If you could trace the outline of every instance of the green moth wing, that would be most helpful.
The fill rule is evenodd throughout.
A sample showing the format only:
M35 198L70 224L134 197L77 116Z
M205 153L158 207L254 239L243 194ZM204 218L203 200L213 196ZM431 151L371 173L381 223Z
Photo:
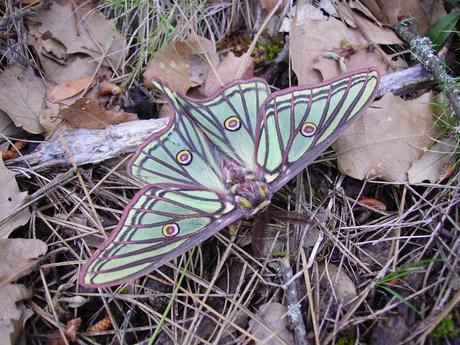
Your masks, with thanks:
M365 108L374 99L378 86L378 73L371 68L358 70L320 84L294 87L271 94L268 85L260 79L232 82L207 100L194 100L175 94L160 84L155 85L167 95L175 111L166 128L148 139L138 148L129 165L129 172L136 178L148 184L138 192L125 209L119 223L110 236L84 265L79 278L81 284L90 287L101 287L115 285L141 276L166 263L248 213L262 203L268 204L272 195L322 153ZM249 212L240 208L245 204L253 205ZM237 206L235 199L246 200ZM257 199L252 193L258 193Z
M170 96L170 102L175 110L166 128L148 138L143 144L139 146L129 164L128 170L132 176L147 184L170 183L201 186L221 191L226 190L219 171L219 154L203 133L182 110L177 104L169 89L163 88L159 83L157 86Z
M102 287L120 284L128 280L139 277L166 263L195 245L200 243L224 227L240 218L241 214L229 200L226 195L204 187L200 188L170 184L163 185L147 186L140 190L126 208L119 223L110 236L91 257L85 264L80 274L80 284L89 287Z
M176 94L177 101L193 120L205 133L211 142L223 152L224 154L248 169L255 169L254 155L257 121L257 115L261 105L270 94L270 90L268 84L263 79L255 78L245 81L235 81L221 88L209 98L197 100Z
M258 115L258 121L255 156L256 161L264 172L266 180L270 183L270 189L274 192L278 190L322 153L326 148L330 146L343 131L374 99L378 86L379 75L375 69L362 69L319 84L294 87L273 93L263 104Z

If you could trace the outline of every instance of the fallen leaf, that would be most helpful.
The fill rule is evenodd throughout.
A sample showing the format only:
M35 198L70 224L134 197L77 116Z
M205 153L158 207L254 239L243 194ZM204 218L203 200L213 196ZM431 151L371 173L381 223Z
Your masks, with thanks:
M15 174L4 166L3 160L0 160L0 190L2 191L0 194L0 221L11 215L18 204L20 204L28 194L27 192L21 192L15 180ZM26 224L29 220L31 215L28 208L26 208L15 215L4 224L0 226L0 238L4 238L8 237L10 233L18 227Z
M67 57L66 51L66 47L59 41L52 38L47 38L49 39L39 40L36 46L37 52L38 52L55 61L59 63L64 64Z
M336 265L329 263L327 265L321 264L317 267L320 275L320 279L319 283L321 288L322 289L329 293L333 293L336 298L336 302L339 304L344 305L345 309L347 309L347 304L355 298L357 297L357 293L355 284L353 282L344 271L343 267L340 269Z
M75 342L77 339L77 333L78 329L81 324L81 318L74 318L76 319L69 320L67 323L67 328L65 331L65 335L67 336L70 341Z
M282 9L285 5L286 4L286 0L260 0L261 7L268 13L270 13L277 5L279 1L281 1L283 2L280 6L276 12L279 13L280 13Z
M25 69L16 64L10 64L0 75L0 109L7 113L16 126L24 128L28 132L37 134L44 131L39 122L39 116L44 106L46 87L41 78L35 76L33 71Z
M181 93L185 94L189 88L199 85L204 82L208 74L210 68L209 61L213 67L216 67L219 61L213 43L203 37L195 36L191 36L188 40L179 42L170 42L167 46L153 54L152 58L149 62L143 76L144 78L144 84L147 88L152 86L152 81L156 79L160 80L172 89ZM205 55L209 57L208 61Z
M98 89L98 92L100 96L114 95L118 95L122 93L123 91L123 89L119 86L113 83L111 83L107 81L102 81Z
M84 90L90 86L93 80L92 76L83 76L78 78L65 81L60 84L56 85L48 94L48 100L54 103L71 97L76 95Z
M2 259L0 265L0 286L1 286L16 280L28 274L31 268L35 267L37 262L36 259L40 256L44 255L47 251L47 246L43 241L35 239L23 239L17 238L15 239L0 239L0 252L2 255Z
M340 15L347 14L349 17L349 22L353 23L352 27L356 28L360 28L366 35L366 37L371 41L368 43L372 43L384 45L390 45L401 44L403 43L398 37L394 31L386 27L380 26L373 21L356 12L348 8L348 3L342 2L336 2L335 5Z
M22 285L8 284L0 287L0 293L2 297L0 300L0 337L5 345L15 345L18 340L21 336L23 332L25 322L33 313L31 310L26 308L21 302L22 300L31 299L33 296L33 290L30 288L26 288Z
M229 52L227 56L223 59L217 68L216 67L216 73L210 73L209 74L204 87L203 93L207 96L211 95L224 84L230 82L236 78L238 73L241 68L242 64L247 60L246 66L244 66L244 70L241 79L246 79L252 77L254 74L254 65L252 57L247 57L247 53L237 58L233 53L234 52ZM220 78L220 79L215 75L217 74Z
M21 285L11 284L10 281L19 279L28 273L37 263L36 258L46 253L47 247L45 243L39 240L33 239L0 239L0 251L2 254L2 260L0 260L0 294L2 297L0 300L0 338L4 344L15 344L17 340L21 336L25 322L33 313L19 301L26 299L30 299L33 295L33 290L25 288Z
M275 335L281 339L287 344L293 344L295 343L292 331L289 330L289 326L290 322L288 318L288 309L281 304L274 302L269 302L260 306L256 312L257 318L252 318L249 322L249 332L255 337L261 341L261 344L272 345L279 345L284 343L277 339L276 340ZM261 320L265 324L261 325Z
M373 66L382 76L389 69L388 65L384 62L377 52L369 49L362 49L343 59L343 62L347 70L351 70L360 68L364 66ZM323 58L313 65L312 64L312 69L317 70L321 75L323 80L333 78L347 71L342 70L339 61ZM407 63L402 59L398 59L393 63L399 68L403 68L407 67Z
M432 144L437 131L433 128L433 115L434 109L430 103L432 96L430 92L412 100L404 100L390 93L374 102L370 108L348 128L344 132L333 146L337 154L338 166L341 172L356 179L379 178L387 181L403 183L407 181L407 172L413 161L418 159Z
M0 133L5 136L16 136L21 130L21 129L15 126L13 122L10 118L5 112L0 109Z
M429 18L430 25L434 24L436 22L443 17L447 15L446 9L445 9L443 0L421 0L421 4L425 10L426 13Z
M385 204L382 202L376 199L367 197L363 197L359 199L359 202L365 205L382 211L386 211L387 208Z
M290 32L291 27L291 23L297 26L302 26L305 22L306 19L317 20L327 20L328 16L324 14L321 8L312 4L307 3L303 3L298 5L294 5L287 15L283 20L279 30L281 32ZM334 7L332 7L334 13L337 14ZM328 13L332 15L329 11Z
M79 55L75 55L68 58L64 64L57 63L54 61L46 57L42 57L41 61L45 75L47 80L57 85L69 80L77 79L82 76L91 76L95 75L98 79L103 79L104 75L110 77L108 69L104 67L98 68L97 60L96 62L90 57L83 57Z
M113 125L138 119L136 114L126 112L122 110L120 111L107 110L101 107L95 100L86 98L81 98L67 108L61 109L60 116L77 128L102 129L109 125Z
M63 327L64 335L65 333L66 338L72 342L76 342L77 338L77 333L78 329L81 324L81 318L76 318L67 322L67 327ZM62 337L60 330L56 329L50 333L46 334L46 345L64 345L69 344Z
M39 120L40 124L44 129L47 134L51 133L55 128L63 122L63 120L59 117L60 105L56 104L46 101L46 108L40 113Z
M415 160L409 170L407 171L409 183L419 183L427 180L432 183L435 183L440 181L444 174L444 169L458 148L457 145L457 141L453 138L445 138L438 141L426 152L417 160Z
M12 147L6 150L2 150L2 160L4 161L10 159L16 158L20 154L19 152L28 144L24 141L20 140L16 140L13 144Z
M385 13L383 12L378 3L378 0L360 0L363 4L381 24L385 25L389 25L389 21Z
M419 0L394 0L390 1L386 0L377 0L378 4L383 13L386 15L390 24L395 24L404 19L413 18L413 27L415 31L421 35L425 35L430 25L430 21L425 10L421 4Z
M116 70L120 66L124 52L125 44L123 37L116 29L114 20L109 20L101 13L84 6L73 7L72 2L52 2L49 7L40 9L33 17L33 21L39 23L34 29L42 36L38 38L52 38L65 46L67 55L79 53L84 53L99 61L103 57L103 64Z
M322 81L321 76L311 67L321 60L325 60L334 67L337 63L334 61L326 58L327 53L334 52L340 53L341 48L344 44L348 46L363 47L367 46L367 42L358 31L347 27L344 23L330 16L328 21L306 19L302 26L297 26L291 34L291 49L292 67L299 81L299 84L303 84Z

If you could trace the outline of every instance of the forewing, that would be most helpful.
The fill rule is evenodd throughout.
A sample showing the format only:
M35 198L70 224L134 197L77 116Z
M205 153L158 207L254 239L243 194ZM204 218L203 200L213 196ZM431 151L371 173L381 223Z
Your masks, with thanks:
M235 81L222 88L209 98L202 100L191 99L180 95L176 95L178 102L183 108L206 134L210 141L229 157L236 161L242 166L248 169L255 169L254 152L258 111L260 107L270 93L269 87L264 80L255 78L245 81Z
M373 100L378 87L379 75L374 69L361 69L320 84L295 87L277 92L268 98L260 110L258 118L258 134L256 149L256 161L263 170L273 192L278 190L293 177L297 174L334 142L338 136Z
M91 257L83 267L80 276L80 284L89 287L102 287L120 284L141 276L161 266L211 236L224 227L236 220L241 216L239 211L228 201L226 196L218 192L205 188L198 188L176 185L146 186L139 191L126 208L119 223L110 236Z
M171 92L167 89L165 90L175 111L165 129L152 135L138 148L130 162L128 170L132 176L148 184L171 183L199 186L204 186L208 188L223 191L225 187L223 183L218 162L219 158L218 152L201 131L180 108Z

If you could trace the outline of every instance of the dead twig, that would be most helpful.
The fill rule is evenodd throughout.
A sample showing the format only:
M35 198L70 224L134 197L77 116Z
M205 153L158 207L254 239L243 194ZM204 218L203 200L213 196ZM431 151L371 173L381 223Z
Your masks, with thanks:
M168 119L161 119L133 121L111 126L104 129L79 129L63 132L62 136L65 140L77 167L85 164L96 163L128 153L133 152L135 148L151 135L161 130L166 126ZM31 154L6 161L5 164L10 167L27 165L36 171L58 166L67 166L71 165L63 149L61 141L57 135L42 144ZM377 96L382 96L387 93L403 94L408 90L412 91L418 87L425 86L431 79L431 75L423 70L422 66L417 66L401 71L382 75Z
M458 87L455 87L455 79L447 71L443 63L436 54L433 48L433 44L428 37L422 37L411 31L411 29L405 25L399 24L394 26L395 30L399 35L402 38L410 45L410 49L415 58L430 72L431 72L435 79L446 91L447 96L454 112L456 116L460 118L460 99Z
M284 288L285 292L286 300L288 304L288 314L290 317L294 332L296 336L297 344L302 345L308 345L310 344L307 337L307 333L305 327L301 311L300 310L298 297L297 296L295 280L293 278L293 272L291 267L287 259L283 259L285 260L281 260L281 267L280 269L283 280L285 283Z

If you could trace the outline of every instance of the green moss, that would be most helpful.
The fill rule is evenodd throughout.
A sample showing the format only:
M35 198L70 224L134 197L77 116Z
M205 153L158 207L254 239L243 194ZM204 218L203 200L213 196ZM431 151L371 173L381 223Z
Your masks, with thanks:
M284 44L284 39L278 36L272 36L267 38L266 42L263 43L259 42L256 45L256 51L263 50L265 53L265 57L268 61L272 60L276 58L283 48Z
M286 256L286 251L280 250L275 252L271 255L275 258L284 257Z
M430 336L436 344L441 344L443 339L452 339L458 336L460 332L459 330L459 326L455 324L455 323L451 314L450 314L441 321L431 333Z
M356 342L356 337L353 330L349 330L348 331L342 332L335 343L337 345L354 345Z

